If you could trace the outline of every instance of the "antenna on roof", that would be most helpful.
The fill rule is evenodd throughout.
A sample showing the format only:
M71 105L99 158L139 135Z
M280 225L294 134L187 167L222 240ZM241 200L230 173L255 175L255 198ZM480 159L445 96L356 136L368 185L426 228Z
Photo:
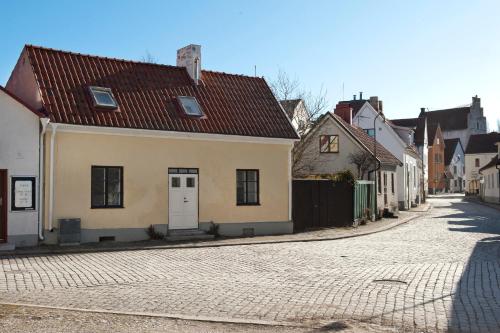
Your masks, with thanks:
M254 76L257 77L257 72L256 65L254 65Z
M344 100L345 99L344 94L345 94L345 90L344 81L342 84L342 100Z

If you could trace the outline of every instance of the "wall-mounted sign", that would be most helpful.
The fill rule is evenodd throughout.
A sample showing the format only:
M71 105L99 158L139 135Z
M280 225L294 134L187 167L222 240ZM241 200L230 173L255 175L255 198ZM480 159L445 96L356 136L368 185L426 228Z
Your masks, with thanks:
M11 189L12 193L11 200L11 211L29 211L37 209L35 205L36 199L36 177L11 177Z

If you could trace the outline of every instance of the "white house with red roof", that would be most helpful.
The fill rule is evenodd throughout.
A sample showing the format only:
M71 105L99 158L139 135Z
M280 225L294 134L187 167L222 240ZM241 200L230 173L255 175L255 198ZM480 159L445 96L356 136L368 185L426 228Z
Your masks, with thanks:
M38 220L40 211L39 200L39 138L40 119L43 115L22 102L19 98L0 86L0 249L11 249L17 246L32 246L38 244Z
M40 219L41 237L46 243L67 242L130 241L148 239L146 229L151 226L156 231L171 235L195 234L217 224L219 234L233 236L292 233L293 227L291 216L291 150L298 136L284 111L263 78L202 70L201 46L190 45L178 51L176 66L170 66L87 55L28 45L23 50L5 88L43 116L41 121L47 124L41 139L44 149L42 190L43 214Z

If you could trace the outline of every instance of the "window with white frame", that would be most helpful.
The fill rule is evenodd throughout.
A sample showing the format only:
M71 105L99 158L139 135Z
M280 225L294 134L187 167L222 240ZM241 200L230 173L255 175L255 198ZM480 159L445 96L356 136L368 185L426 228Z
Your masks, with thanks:
M95 108L96 107L112 109L116 109L118 106L117 102L110 88L91 86L89 88Z
M200 106L195 97L187 96L178 96L177 98L182 108L186 115L190 116L199 117L203 116L203 112Z

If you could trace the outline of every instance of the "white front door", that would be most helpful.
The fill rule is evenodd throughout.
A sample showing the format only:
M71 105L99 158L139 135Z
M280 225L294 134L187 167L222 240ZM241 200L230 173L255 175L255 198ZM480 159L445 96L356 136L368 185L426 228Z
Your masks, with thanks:
M198 229L198 174L169 174L169 229Z

